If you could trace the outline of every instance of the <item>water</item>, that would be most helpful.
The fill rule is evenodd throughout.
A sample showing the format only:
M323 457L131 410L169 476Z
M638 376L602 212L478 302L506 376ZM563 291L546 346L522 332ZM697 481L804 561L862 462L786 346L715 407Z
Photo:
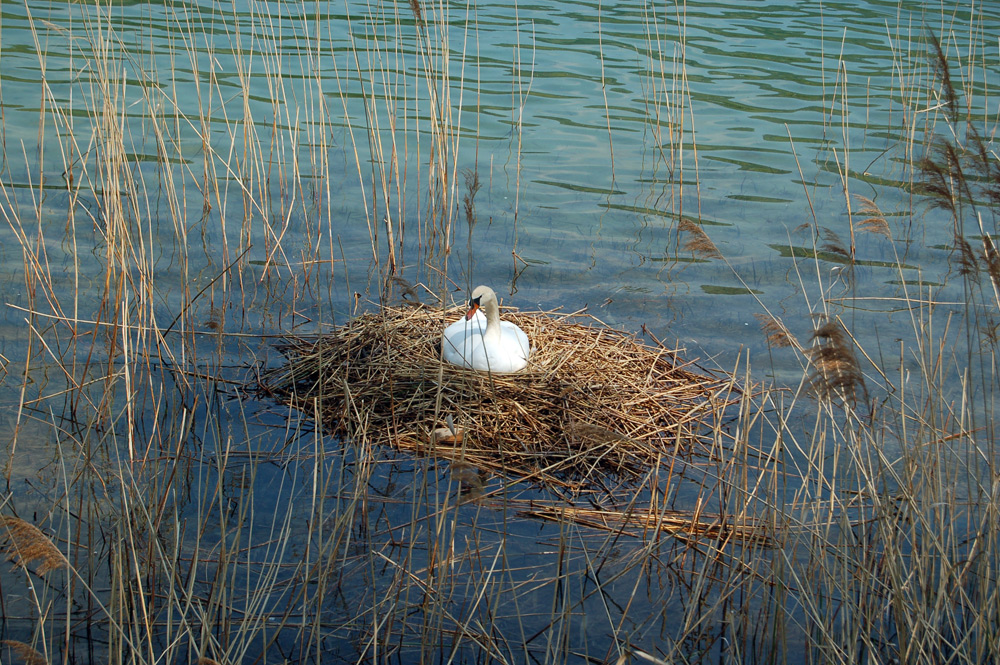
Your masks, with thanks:
M5 433L21 422L7 496L22 515L50 511L61 482L54 459L108 433L88 430L90 406L59 397L65 379L39 341L64 360L95 363L85 377L97 379L120 361L121 344L154 344L146 335L86 333L80 338L46 318L29 329L24 308L83 320L155 322L186 334L149 370L169 387L148 387L132 407L110 398L116 444L155 440L159 432L190 428L201 450L274 455L270 463L220 471L187 460L170 466L197 478L180 514L200 516L198 488L224 482L236 507L247 485L263 497L255 534L272 528L271 506L283 520L318 507L303 488L313 473L342 479L350 465L310 437L308 419L283 432L286 412L268 403L221 401L208 384L178 398L187 365L209 376L244 379L246 366L281 362L268 335L323 330L378 297L390 251L384 219L391 215L400 275L442 290L441 270L454 297L484 282L521 309L588 308L613 327L649 331L727 369L749 348L762 375L794 388L803 371L790 350L771 353L753 315L767 305L805 342L824 295L867 348L893 354L892 340L907 336L912 322L895 301L902 279L933 283L938 301L960 303L967 297L951 266L951 219L912 197L906 150L923 151L926 130L946 131L922 31L932 28L956 62L974 53L978 64L961 77L961 86L980 101L997 86L1000 10L993 6L926 8L924 3L857 2L654 5L630 3L450 6L447 22L425 5L426 43L407 5L257 3L106 6L113 34L88 5L5 3L0 59L4 151L0 278L8 305L0 315ZM674 633L650 617L685 606L669 580L644 580L636 612L607 617L607 596L622 604L642 575L626 566L638 545L607 543L585 530L568 549L557 527L504 523L504 513L465 505L451 524L468 578L442 582L456 607L469 607L483 586L517 597L525 622L476 606L477 631L492 619L499 634L540 654L559 637L598 658L629 642L650 649ZM383 597L425 593L398 576L431 565L432 554L399 546L414 487L436 486L433 465L391 456L369 483L392 505L349 536L336 600L316 600L331 624L321 627L324 658L353 660L377 643ZM875 201L889 222L894 242L874 233L856 233L857 264L849 282L839 261L795 262L789 246L812 252L813 240L851 242L848 209L858 194ZM448 210L432 212L434 180L428 66L449 78L436 100L449 109ZM236 535L255 565L316 555L312 530L283 550L264 537ZM685 248L678 220L698 221L727 260L703 260ZM133 187L116 188L98 167L116 139L116 125ZM124 205L134 243L118 255L105 210L116 199ZM263 604L277 615L298 590L297 573L287 573ZM480 179L471 231L460 211L469 170ZM537 593L512 593L564 567L578 571L563 588L539 582ZM25 275L22 243L34 248L51 290ZM28 399L54 394L16 417L29 350ZM99 46L109 43L112 89L102 92ZM474 548L462 539L478 530L510 535ZM555 628L545 625L557 594L569 600ZM391 629L413 640L413 617L392 617ZM437 214L452 220L446 261ZM115 288L125 289L126 309L105 306ZM607 584L587 566L608 555ZM344 480L331 521L355 488ZM106 98L125 113L100 122ZM434 525L433 511L420 509L415 529ZM23 641L31 629L20 623L11 634ZM721 647L690 644L688 655ZM163 451L138 451L154 464ZM894 268L894 246L908 268ZM366 557L377 544L382 560Z

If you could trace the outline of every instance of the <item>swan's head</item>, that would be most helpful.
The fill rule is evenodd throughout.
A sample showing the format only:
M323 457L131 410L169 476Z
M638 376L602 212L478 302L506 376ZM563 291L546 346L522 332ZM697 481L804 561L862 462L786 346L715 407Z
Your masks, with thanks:
M494 291L489 287L484 285L480 285L473 290L469 303L469 309L466 315L466 320L471 320L478 309L486 307L487 303L492 302L496 302L496 296Z

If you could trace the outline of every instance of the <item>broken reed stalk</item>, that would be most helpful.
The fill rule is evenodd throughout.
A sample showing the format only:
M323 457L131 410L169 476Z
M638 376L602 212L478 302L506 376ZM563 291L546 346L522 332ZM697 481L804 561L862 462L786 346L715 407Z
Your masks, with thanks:
M694 516L684 511L664 511L656 508L621 511L602 508L587 508L575 506L542 505L537 502L508 501L507 506L516 509L519 516L558 522L571 522L597 530L615 533L625 533L638 537L647 537L658 532L686 540L706 538L770 544L771 540L762 525L754 520L730 521L727 516L701 513Z

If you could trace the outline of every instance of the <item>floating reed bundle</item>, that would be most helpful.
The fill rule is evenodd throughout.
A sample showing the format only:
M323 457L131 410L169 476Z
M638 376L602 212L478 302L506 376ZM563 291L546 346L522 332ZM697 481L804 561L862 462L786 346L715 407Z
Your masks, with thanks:
M440 360L440 336L444 327L465 312L413 305L369 312L319 338L291 338L282 348L289 362L262 377L265 389L297 409L321 413L327 432L349 440L363 434L374 444L447 459L507 477L517 477L558 490L576 492L642 477L656 464L705 451L703 438L720 416L735 388L732 378L707 374L681 361L673 351L659 344L645 344L634 335L608 328L589 315L507 311L503 316L527 332L533 348L528 367L516 374L489 374L455 367Z

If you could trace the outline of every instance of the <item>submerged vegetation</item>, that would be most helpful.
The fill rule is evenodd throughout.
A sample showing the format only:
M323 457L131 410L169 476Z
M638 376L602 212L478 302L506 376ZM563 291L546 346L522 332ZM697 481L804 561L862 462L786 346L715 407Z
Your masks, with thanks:
M9 290L1 366L6 411L0 522L0 662L299 662L989 662L1000 650L1000 473L995 446L1000 255L996 247L1000 168L981 80L996 75L975 10L966 28L976 46L964 53L952 31L928 30L904 47L893 33L893 117L888 167L906 175L890 182L853 169L847 65L837 64L817 161L835 180L843 217L823 216L791 142L811 219L783 243L783 261L798 291L777 303L760 295L757 315L775 385L763 386L760 355L740 352L720 370L660 342L654 330L622 332L579 310L514 315L540 347L539 367L517 377L488 377L453 369L447 380L436 357L435 334L451 316L452 294L490 261L472 262L473 247L501 247L516 291L534 265L522 250L522 196L542 180L522 181L526 106L539 89L529 28L515 25L503 107L484 90L477 10L411 0L409 5L351 4L332 10L285 5L177 7L163 23L123 6L71 4L43 18L26 4L23 28L41 76L1 76L5 112L0 211L8 228L5 260L19 252L17 287ZM600 87L605 126L586 130L606 139L612 180L563 187L607 195L607 204L669 224L669 276L680 283L679 266L726 268L753 295L753 266L732 255L732 230L703 211L703 157L713 137L695 133L684 8L643 5L642 112L615 104L602 50L618 28L599 23ZM625 139L641 135L647 201L630 207L610 201L624 182ZM953 273L929 276L919 269L928 246L952 257ZM9 121L15 96L38 118L29 136ZM505 164L480 157L490 131L504 136ZM886 265L895 273L888 290L865 272ZM586 352L590 364L570 369L565 359Z

